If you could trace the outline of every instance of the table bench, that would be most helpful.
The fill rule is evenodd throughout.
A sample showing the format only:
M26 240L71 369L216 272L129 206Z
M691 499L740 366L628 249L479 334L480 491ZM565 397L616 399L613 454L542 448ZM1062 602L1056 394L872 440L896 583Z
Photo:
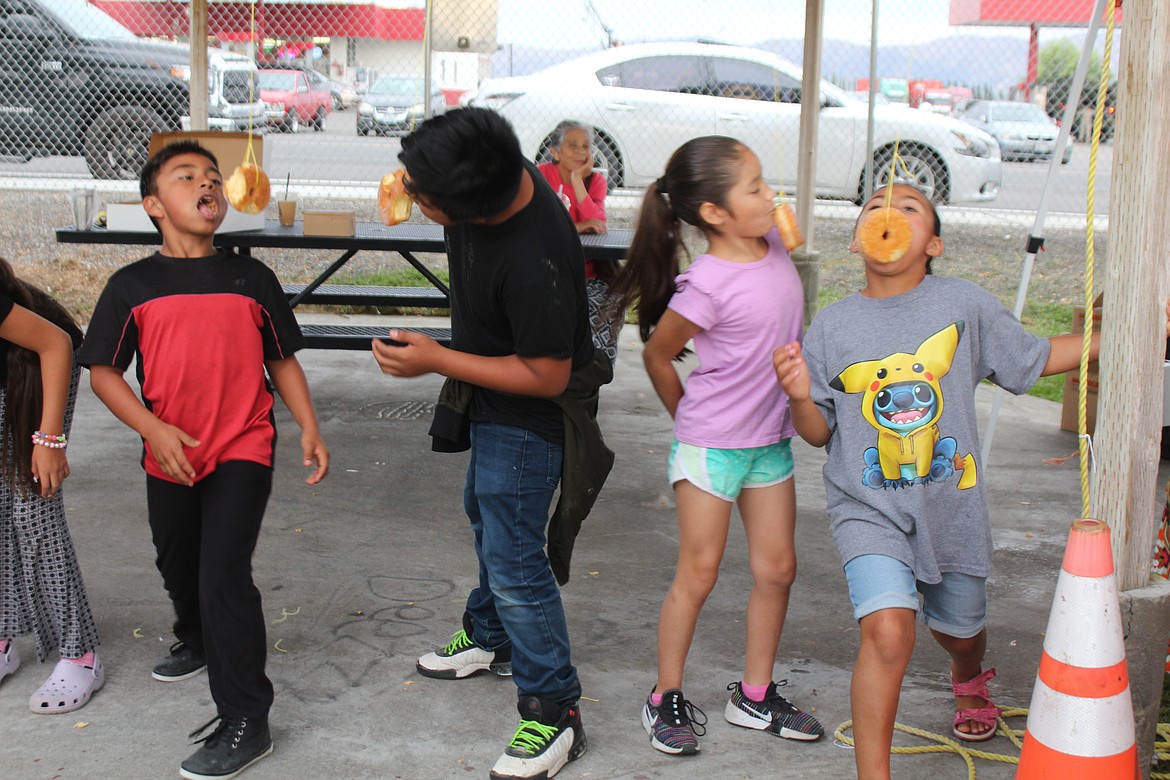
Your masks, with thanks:
M449 288L429 268L415 257L416 252L446 253L443 231L440 225L406 223L390 227L378 223L358 222L354 236L305 236L300 220L291 226L282 226L278 220L268 219L263 230L216 234L214 243L217 248L236 251L248 257L257 248L319 249L341 251L340 255L309 284L281 284L291 305L310 304L449 309ZM428 282L430 286L400 287L326 284L358 251L387 251L399 253ZM325 349L368 349L370 338L385 335L388 326L328 325L305 324L301 327L310 347ZM111 231L103 229L79 230L69 227L55 229L57 243L129 245L161 245L161 235L156 232ZM626 256L633 232L629 230L612 230L605 234L580 236L585 257L594 260L622 261ZM450 343L450 330L446 328L422 328L410 326L401 329L421 332L445 344Z

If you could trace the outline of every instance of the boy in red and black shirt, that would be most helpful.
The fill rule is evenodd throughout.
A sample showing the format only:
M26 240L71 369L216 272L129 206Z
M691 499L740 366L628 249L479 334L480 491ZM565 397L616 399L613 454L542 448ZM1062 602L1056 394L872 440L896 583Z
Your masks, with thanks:
M206 666L219 725L181 766L181 776L194 779L232 777L273 750L267 720L274 690L264 671L267 649L261 597L252 580L251 561L270 490L276 433L269 378L301 429L304 465L315 466L306 483L317 484L328 472L329 453L322 440L305 376L294 354L305 342L274 273L258 261L214 249L213 237L228 208L215 156L192 141L165 146L144 166L140 183L143 205L164 238L160 252L116 271L100 295L78 361L90 369L92 390L115 415L143 438L149 518L159 569L177 614L171 655L155 667L154 678L171 682L194 676ZM137 398L123 374L135 357L142 399Z

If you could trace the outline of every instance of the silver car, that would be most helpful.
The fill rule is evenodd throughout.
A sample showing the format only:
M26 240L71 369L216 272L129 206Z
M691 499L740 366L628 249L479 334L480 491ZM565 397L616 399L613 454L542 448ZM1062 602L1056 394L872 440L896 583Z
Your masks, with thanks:
M625 46L599 51L528 76L485 80L466 103L495 109L512 121L526 155L541 162L548 158L549 133L563 118L584 121L595 126L599 159L613 185L630 187L646 186L661 174L672 151L690 138L707 134L725 134L742 140L759 155L766 175L788 192L795 191L802 86L800 69L775 55L755 49L698 43L662 43ZM891 106L875 106L874 151L866 150L867 105L823 80L817 98L819 120L816 195L856 200L862 189L866 159L872 156L879 185L891 177L914 182L938 202L990 201L996 197L1001 181L999 147L989 135L953 118ZM900 159L895 169L895 148Z
M963 120L986 131L996 139L1000 147L1001 158L1005 160L1052 160L1060 127L1040 106L1023 102L978 100L967 105L962 115ZM1072 146L1069 142L1063 153L1062 164L1066 164L1071 160Z

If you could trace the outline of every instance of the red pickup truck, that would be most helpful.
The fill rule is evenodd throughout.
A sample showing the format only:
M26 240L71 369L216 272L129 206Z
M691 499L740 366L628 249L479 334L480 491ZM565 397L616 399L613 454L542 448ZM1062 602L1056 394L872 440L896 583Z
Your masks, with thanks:
M303 71L295 69L263 69L258 72L261 99L268 105L266 112L269 125L285 132L296 133L302 124L310 124L316 132L324 130L325 119L331 108L333 95L328 91L315 89L307 79Z

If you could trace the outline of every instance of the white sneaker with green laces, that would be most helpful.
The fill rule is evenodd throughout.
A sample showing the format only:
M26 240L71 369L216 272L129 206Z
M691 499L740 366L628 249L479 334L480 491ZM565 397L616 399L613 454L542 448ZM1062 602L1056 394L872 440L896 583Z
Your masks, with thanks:
M508 643L495 650L489 650L475 643L471 636L472 625L469 618L465 615L463 628L456 632L446 646L421 656L416 663L417 670L425 676L438 679L461 679L482 671L490 671L500 676L511 676L511 644Z

